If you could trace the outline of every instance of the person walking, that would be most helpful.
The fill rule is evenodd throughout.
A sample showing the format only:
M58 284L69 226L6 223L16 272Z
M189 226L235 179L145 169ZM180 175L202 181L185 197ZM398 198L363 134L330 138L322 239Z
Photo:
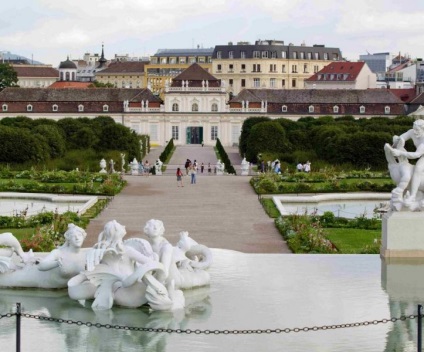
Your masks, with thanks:
M201 173L205 172L204 171L204 164L202 161L201 166Z
M191 178L191 184L196 184L196 180L197 168L193 165L192 164L189 168L189 174Z
M208 174L211 174L211 170L212 172L210 161L208 164Z
M143 167L144 173L144 175L148 177L150 174L150 165L148 160L146 160Z
M184 166L186 170L186 175L188 175L190 164L191 166L191 162L190 159L187 159L185 163L185 166Z
M181 187L179 186L184 187L182 177L183 177L183 173L180 168L177 168L176 174L177 180L177 186L179 187Z

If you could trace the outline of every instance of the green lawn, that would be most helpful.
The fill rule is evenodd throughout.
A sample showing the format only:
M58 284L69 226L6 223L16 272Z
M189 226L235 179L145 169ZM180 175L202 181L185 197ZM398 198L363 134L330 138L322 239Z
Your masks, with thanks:
M326 228L325 230L326 236L338 249L340 253L349 254L358 253L367 245L373 245L375 239L381 239L381 230L368 230L345 228Z
M22 238L27 238L31 237L34 233L35 228L1 228L0 230L0 234L1 233L11 232L18 240L24 239Z

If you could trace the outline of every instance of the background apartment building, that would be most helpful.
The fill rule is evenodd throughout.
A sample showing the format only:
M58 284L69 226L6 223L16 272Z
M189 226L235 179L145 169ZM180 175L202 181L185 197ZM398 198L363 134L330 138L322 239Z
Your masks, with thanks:
M293 89L304 89L304 81L333 61L342 60L341 50L337 48L328 48L322 45L307 46L303 44L299 46L291 44L285 45L284 41L268 40L257 40L254 45L247 42L238 42L236 46L231 43L216 46L212 58L212 74L227 83L227 91L231 96L236 95L244 88Z
M212 67L212 56L214 49L212 48L198 48L192 49L159 49L155 55L151 56L149 65L145 65L145 82L144 86L149 86L153 93L163 97L166 82L170 83L172 79L180 74L192 64L194 63L198 64L207 71L210 72Z

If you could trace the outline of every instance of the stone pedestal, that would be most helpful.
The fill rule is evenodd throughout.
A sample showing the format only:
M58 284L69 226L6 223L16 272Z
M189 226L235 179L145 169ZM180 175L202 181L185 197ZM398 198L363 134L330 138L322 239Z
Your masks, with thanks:
M389 212L383 216L382 225L382 243L380 253L383 258L424 258L424 212Z

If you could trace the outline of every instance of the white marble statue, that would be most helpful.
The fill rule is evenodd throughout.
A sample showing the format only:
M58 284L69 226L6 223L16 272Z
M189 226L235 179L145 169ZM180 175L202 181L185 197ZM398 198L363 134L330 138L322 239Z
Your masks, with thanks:
M68 230L64 233L65 242L62 246L49 253L24 253L20 244L11 233L6 233L0 234L0 252L0 287L53 288L65 288L69 279L76 275L84 269L85 261L85 250L81 248L84 240L86 236L86 232L81 228L72 224L68 224Z
M125 173L125 153L122 153L120 154L121 158L121 172L124 173Z
M424 209L424 160L422 156L424 155L424 120L416 120L413 125L413 128L404 133L400 136L394 136L392 145L386 144L384 147L385 155L388 162L388 167L392 180L396 183L396 188L392 191L391 204L392 209L397 211L406 210L418 211ZM409 152L404 148L405 142L411 138L416 148L415 151ZM418 159L415 165L409 163L409 159Z
M249 173L249 169L250 165L249 161L248 163L245 157L244 157L241 163L241 174L244 175L248 175Z
M224 171L224 163L221 162L221 160L218 160L216 164L216 167L217 175L223 175Z
M164 265L164 271L158 274L157 278L168 287L173 281L176 289L185 289L208 285L210 281L210 276L207 270L212 263L212 255L210 249L203 245L198 244L197 242L190 238L188 232L184 231L180 233L180 239L175 247L170 244L168 240L164 237L165 230L162 220L151 219L145 224L144 231L151 245L153 250L158 255L159 261Z
M95 299L91 306L95 310L102 310L109 309L114 305L129 307L139 307L147 303L155 310L169 310L173 308L172 301L165 286L155 279L152 272L160 272L164 270L162 264L157 259L147 241L139 239L131 239L124 242L123 238L126 233L125 227L113 220L105 224L104 229L100 234L96 245L88 251L86 259L86 270L69 280L68 285L68 294L73 299L78 300Z
M158 175L162 175L162 168L163 162L159 159L157 159L155 163L155 174Z
M107 164L106 166L106 161L105 159L101 159L100 163L101 171L100 169L99 173L107 173L106 168Z
M139 164L136 158L134 158L132 162L130 164L131 170L131 174L134 175L138 175L139 173Z

